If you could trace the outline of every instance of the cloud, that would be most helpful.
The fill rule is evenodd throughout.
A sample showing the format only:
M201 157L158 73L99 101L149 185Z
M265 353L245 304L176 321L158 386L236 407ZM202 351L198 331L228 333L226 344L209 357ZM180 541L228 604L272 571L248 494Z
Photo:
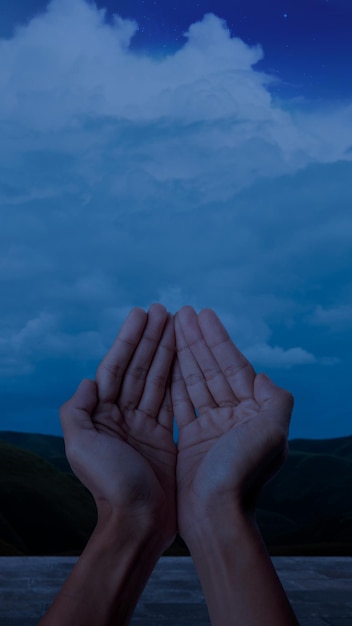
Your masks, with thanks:
M9 330L0 337L1 375L6 376L21 376L33 373L40 361L64 358L68 360L95 360L101 358L108 347L103 344L100 334L94 331L80 332L72 334L62 331L59 320L56 316L43 312L38 317L27 321L24 326L17 332Z
M314 355L299 347L292 348L285 350L278 346L271 346L263 344L250 347L246 352L246 355L249 360L255 362L259 365L278 368L282 367L287 368L297 365L313 364L317 362L317 360Z
M223 118L236 112L247 118L249 113L254 118L271 118L270 98L262 83L268 80L264 75L252 72L252 67L263 57L260 47L250 48L239 39L232 39L225 23L214 15L208 13L201 23L193 24L185 34L188 41L180 51L162 60L131 52L128 47L139 26L132 20L124 20L116 15L111 25L105 21L105 12L82 0L54 0L49 5L46 12L33 19L29 26L20 28L15 38L1 43L0 53L3 62L0 83L6 90L0 109L1 117L10 119L21 115L23 123L34 125L40 129L57 128L70 123L78 115L110 115L116 118L134 120L154 120L166 116L186 121ZM61 45L63 35L65 39L65 46Z
M308 317L308 321L313 325L320 326L325 326L334 331L343 331L347 328L352 326L352 306L348 305L342 305L332 308L325 308L319 305L318 304L313 314Z
M16 31L12 39L0 41L0 129L0 208L3 222L0 231L0 276L3 282L0 339L4 375L9 378L21 373L29 379L45 360L75 362L79 374L81 361L97 361L108 347L129 309L135 305L146 306L159 299L174 311L185 304L216 309L241 349L261 367L295 368L336 363L341 356L332 345L321 356L319 347L334 301L348 301L345 272L350 256L352 151L351 104L312 108L273 101L270 92L271 77L256 69L266 50L232 37L223 19L210 13L187 30L182 48L163 57L130 49L138 23L117 16L109 23L103 10L83 0L53 0L46 11ZM342 312L335 324L347 323ZM312 342L315 326L320 338Z

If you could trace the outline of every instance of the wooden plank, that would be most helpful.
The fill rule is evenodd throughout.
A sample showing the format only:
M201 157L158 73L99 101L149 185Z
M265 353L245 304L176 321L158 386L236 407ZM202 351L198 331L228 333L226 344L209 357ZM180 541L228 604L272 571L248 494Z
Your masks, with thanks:
M345 626L352 623L352 557L272 557L273 563L300 622L301 626ZM0 557L0 626L36 626L41 616L45 613L76 561L76 558L38 557ZM206 626L210 624L205 601L192 560L188 557L162 557L156 567L141 598L134 615L132 626L190 626Z

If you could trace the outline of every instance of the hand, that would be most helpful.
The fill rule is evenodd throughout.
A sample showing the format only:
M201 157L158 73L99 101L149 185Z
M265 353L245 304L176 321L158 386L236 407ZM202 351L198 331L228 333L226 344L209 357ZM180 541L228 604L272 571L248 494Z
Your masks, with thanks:
M227 332L213 311L205 309L197 316L192 307L184 307L175 317L177 360L173 368L172 399L175 415L179 430L177 472L178 523L180 535L185 538L195 524L206 515L235 509L252 514L256 499L263 485L276 474L286 457L288 429L293 405L293 398L291 394L275 385L263 374L256 375L254 369L232 342Z
M153 305L148 314L139 308L133 309L121 329L112 347L98 367L95 381L84 380L73 397L61 408L61 418L68 459L74 472L95 498L99 517L108 514L132 520L137 518L142 522L152 517L160 529L160 536L164 538L166 548L173 542L176 532L175 474L177 452L173 439L173 418L168 379L175 348L173 321L162 305Z

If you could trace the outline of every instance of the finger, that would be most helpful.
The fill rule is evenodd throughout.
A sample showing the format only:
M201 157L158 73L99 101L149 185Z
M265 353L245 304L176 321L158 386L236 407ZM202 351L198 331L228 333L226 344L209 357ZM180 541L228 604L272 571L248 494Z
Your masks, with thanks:
M97 371L95 379L98 385L99 393L99 398L104 402L114 403L118 395L128 365L133 355L136 350L146 325L147 319L147 313L139 308L134 308L129 314L118 334L113 345L100 364Z
M183 331L183 327L179 318L179 312L175 317L175 327L177 354L180 367L185 384L191 401L198 413L210 407L215 408L217 405L209 390L200 368L193 354Z
M205 309L198 315L199 324L206 342L228 382L234 394L239 401L253 398L254 390L254 381L256 373L250 363L234 344L225 328L215 313L210 309Z
M137 407L140 399L143 392L148 372L163 332L168 315L165 307L159 304L155 304L150 307L146 326L131 360L126 371L120 393L117 401L120 407L128 409L133 409Z
M165 395L165 391L169 381L170 368L175 352L175 341L173 318L169 315L165 326L164 331L156 350L146 378L144 388L137 408L150 416L156 418L158 414Z
M185 307L178 313L178 320L181 326L184 337L196 361L211 395L218 406L233 406L239 403L221 369L204 338L198 320L198 316L192 307Z
M278 386L268 377L262 373L256 376L254 384L254 393L255 399L261 408L266 413L282 427L288 435L289 426L294 405L294 397L290 392Z
M171 383L171 396L173 411L177 424L180 429L195 420L196 418L194 407L190 399L177 357L176 357L173 364Z
M98 402L97 384L89 379L84 379L78 387L75 393L70 400L63 404L60 410L60 419L66 445L70 441L83 429L93 429L94 427L91 417Z
M173 410L171 398L171 393L170 388L171 387L167 386L165 392L160 409L159 408L158 420L159 424L166 428L171 434L173 431Z

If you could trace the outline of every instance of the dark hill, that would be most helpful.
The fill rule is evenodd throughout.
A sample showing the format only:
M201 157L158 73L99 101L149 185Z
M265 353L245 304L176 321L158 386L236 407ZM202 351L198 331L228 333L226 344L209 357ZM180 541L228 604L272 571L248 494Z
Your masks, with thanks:
M80 552L87 541L95 525L96 511L94 502L90 494L80 482L71 475L59 471L52 465L35 454L0 441L0 538L5 544L6 553L19 553L31 555L67 554Z
M65 454L65 449L64 438L57 436L17 432L5 431L7 432L2 431L0 434L0 440L7 443L15 446L24 450L30 451L50 463L60 471L72 473Z
M64 442L62 438L45 435L9 432L0 432L0 554L79 554L83 548L94 527L96 519L95 504L90 494L72 473L65 456ZM328 440L314 440L298 439L289 441L289 455L283 468L264 488L258 500L257 521L271 554L352 555L352 436ZM179 537L167 553L172 554L184 554L188 552Z
M257 518L264 537L273 546L300 546L300 553L315 554L313 546L321 545L320 550L327 554L352 554L352 436L329 440L294 440L289 442L289 454L285 464L277 476L265 486L258 500L259 509ZM275 536L272 536L273 523L263 516L263 510L282 517L282 523Z
M322 440L299 439L289 440L289 449L293 452L306 452L313 453L330 454L338 456L348 456L352 461L352 436L346 437Z

